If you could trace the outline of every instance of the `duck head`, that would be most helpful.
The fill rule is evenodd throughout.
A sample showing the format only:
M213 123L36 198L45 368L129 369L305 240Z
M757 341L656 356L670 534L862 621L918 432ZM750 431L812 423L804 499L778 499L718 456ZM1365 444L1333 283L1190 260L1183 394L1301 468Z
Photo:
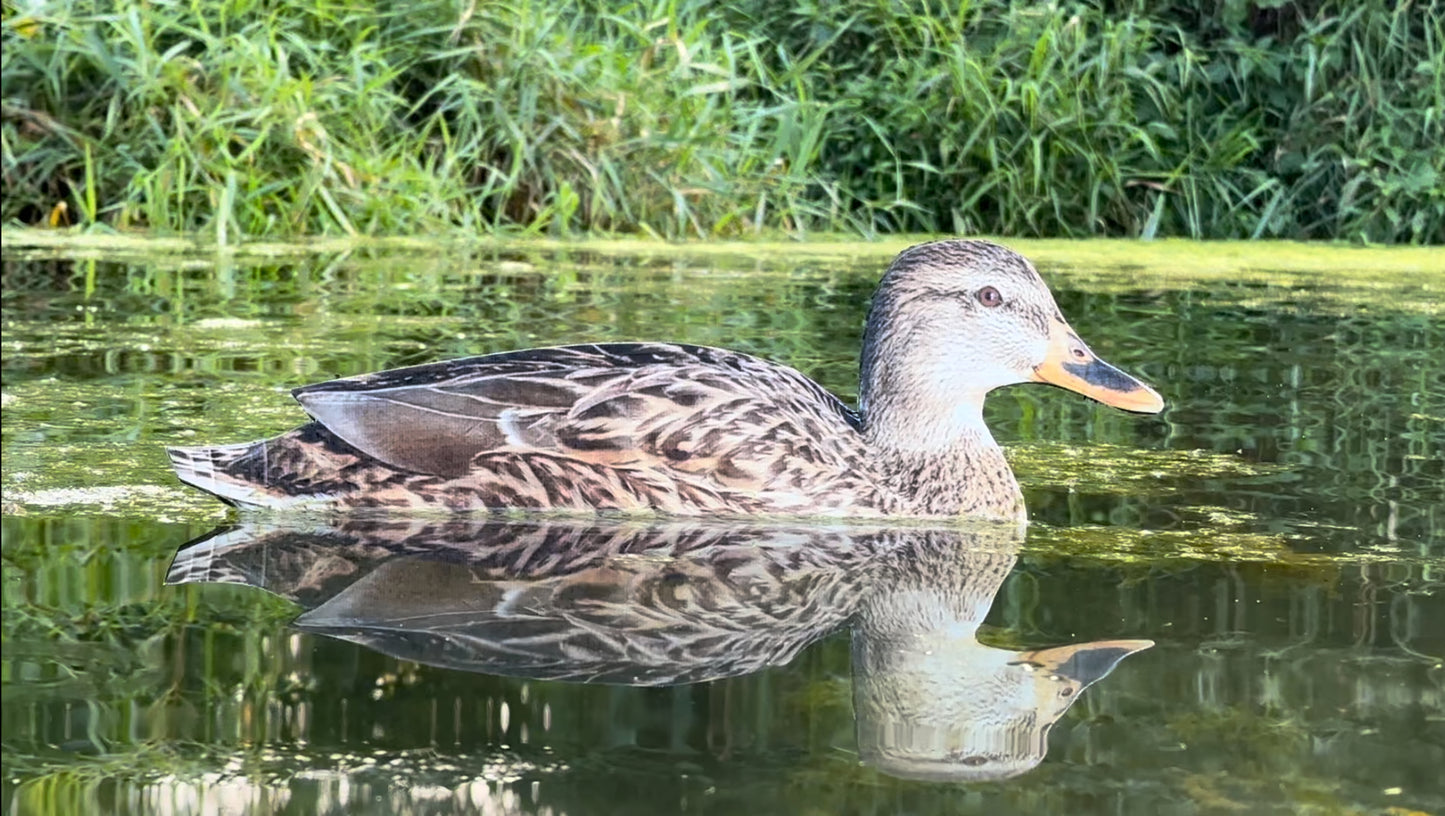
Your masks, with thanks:
M1028 260L1001 245L979 240L947 240L911 246L894 260L877 288L868 317L861 363L860 403L870 432L899 447L936 448L963 434L981 430L984 395L998 387L1025 382L1042 382L1069 389L1110 406L1142 413L1158 413L1164 400L1150 387L1097 357L1066 321L1043 280Z

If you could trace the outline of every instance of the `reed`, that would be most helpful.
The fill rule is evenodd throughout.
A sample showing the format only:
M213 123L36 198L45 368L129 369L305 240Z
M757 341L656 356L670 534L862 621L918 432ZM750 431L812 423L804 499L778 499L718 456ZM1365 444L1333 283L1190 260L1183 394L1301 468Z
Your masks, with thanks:
M1024 236L1267 237L1425 243L1445 242L1445 15L1438 0L1309 0L1195 5L1154 0L1030 3L1001 0L854 0L846 3L780 4L759 0L641 0L627 4L523 0L463 4L426 0L400 5L364 0L225 0L209 3L74 0L37 6L5 0L3 30L3 218L7 223L104 225L210 235L216 243L321 235L634 233L671 238L819 232L958 232Z

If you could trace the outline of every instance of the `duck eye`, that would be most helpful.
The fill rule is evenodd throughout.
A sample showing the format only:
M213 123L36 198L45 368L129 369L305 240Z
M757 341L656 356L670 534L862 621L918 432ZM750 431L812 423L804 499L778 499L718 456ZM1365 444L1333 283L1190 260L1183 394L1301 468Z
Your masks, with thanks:
M977 300L986 307L996 307L1002 304L1003 300L1002 296L997 289L991 286L986 286L979 290L976 295Z

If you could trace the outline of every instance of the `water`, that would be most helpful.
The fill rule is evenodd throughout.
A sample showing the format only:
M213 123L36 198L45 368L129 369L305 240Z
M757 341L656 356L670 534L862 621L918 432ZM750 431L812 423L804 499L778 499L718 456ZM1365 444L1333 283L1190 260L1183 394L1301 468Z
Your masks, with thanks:
M863 308L889 251L844 245L772 251L514 247L448 255L371 250L263 258L107 253L104 260L8 250L3 268L4 813L952 813L1441 812L1445 799L1445 268L1429 254L1344 249L1087 243L1019 245L1041 265L1070 321L1103 357L1155 384L1171 406L1161 418L1131 417L1042 386L1009 388L990 399L989 422L1010 451L1035 520L1022 542L980 529L518 519L442 526L244 520L170 478L160 446L257 439L302 421L287 388L335 376L510 348L601 339L669 339L735 348L790 363L851 398Z

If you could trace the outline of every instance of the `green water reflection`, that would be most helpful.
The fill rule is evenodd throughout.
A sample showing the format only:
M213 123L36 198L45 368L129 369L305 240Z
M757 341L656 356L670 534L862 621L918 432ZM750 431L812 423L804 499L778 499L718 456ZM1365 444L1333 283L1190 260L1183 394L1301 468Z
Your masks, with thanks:
M1044 267L1065 314L1103 356L1154 383L1171 406L1162 420L1130 417L1047 388L1013 387L989 401L989 422L1011 451L1035 521L979 609L979 641L996 654L1107 640L1152 640L1060 714L1039 767L1007 781L927 782L873 760L861 727L876 686L859 667L858 611L892 550L851 529L847 545L736 544L777 555L769 576L812 563L811 583L777 582L814 601L815 615L752 664L736 641L722 649L747 671L696 675L688 685L641 688L542 680L440 667L417 652L402 658L322 633L305 619L340 574L388 575L377 547L310 551L285 598L233 583L165 584L174 553L228 519L224 508L170 478L161 445L253 439L293 426L303 417L284 391L309 381L443 358L562 342L659 338L736 348L795 365L846 397L852 394L863 309L886 255L636 255L523 247L453 256L375 253L259 263L175 257L104 263L6 256L3 272L4 809L6 813L141 812L824 813L1364 811L1445 809L1445 390L1445 270L1423 267L1361 282L1345 249L1335 271L1264 274L1234 283L1169 274L1167 262ZM1255 266L1273 269L1267 244Z

